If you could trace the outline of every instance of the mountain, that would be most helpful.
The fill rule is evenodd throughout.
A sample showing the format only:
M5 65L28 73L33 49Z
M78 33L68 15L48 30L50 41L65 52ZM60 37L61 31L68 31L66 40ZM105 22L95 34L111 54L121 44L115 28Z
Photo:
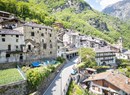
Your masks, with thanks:
M27 21L31 21L45 25L52 26L53 28L54 23L58 22L59 23L63 24L64 28L66 28L76 30L83 34L94 36L104 39L109 42L112 43L116 43L119 37L122 36L124 39L124 45L126 48L130 48L130 43L129 39L130 35L130 25L127 23L123 22L119 19L115 17L110 16L97 11L93 9L92 8L88 3L83 0L0 0L0 9L3 11L7 11L15 14L21 19L23 19Z
M110 6L106 7L103 11L104 13L109 14L113 16L115 16L123 20L127 20L130 19L130 0L122 0L124 1L120 1Z

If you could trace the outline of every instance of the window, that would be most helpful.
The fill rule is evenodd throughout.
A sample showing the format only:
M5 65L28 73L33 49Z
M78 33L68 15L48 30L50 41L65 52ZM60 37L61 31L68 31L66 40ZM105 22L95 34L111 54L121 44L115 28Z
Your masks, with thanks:
M36 32L39 33L39 31Z
M45 42L43 45L43 49L46 49L47 48L47 44Z
M35 36L34 32L31 32L31 36Z
M16 37L19 37L19 35L16 35Z
M41 28L38 29L41 30Z
M8 45L8 50L11 50L11 45Z
M50 33L50 38L52 36Z
M6 54L6 58L9 58L10 56L10 54Z
M4 35L6 34L2 34L2 37L6 36Z
M50 51L50 54L52 54L52 51Z
M44 39L42 39L43 44L44 43Z
M41 35L42 36L44 36L43 32Z
M52 42L50 39L50 44Z
M18 39L16 39L16 42L18 42Z
M5 42L5 38L2 38L2 42Z
M52 48L52 44L50 44L50 48Z
M44 30L47 31L47 28Z
M31 50L31 45L28 45L28 50Z
M31 28L34 29L34 27Z
M16 49L18 49L18 46L16 44Z

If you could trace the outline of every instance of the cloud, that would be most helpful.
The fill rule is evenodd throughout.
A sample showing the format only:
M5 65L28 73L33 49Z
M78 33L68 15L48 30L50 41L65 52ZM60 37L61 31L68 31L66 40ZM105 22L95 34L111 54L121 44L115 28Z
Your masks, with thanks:
M123 0L95 0L99 2L102 8L103 9L109 5L111 5L117 2L121 1Z

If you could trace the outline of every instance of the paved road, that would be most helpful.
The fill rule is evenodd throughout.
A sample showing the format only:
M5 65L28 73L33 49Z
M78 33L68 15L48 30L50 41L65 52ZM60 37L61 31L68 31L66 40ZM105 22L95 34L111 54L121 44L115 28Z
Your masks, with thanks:
M58 73L58 74L48 88L44 93L43 95L62 95L61 92L61 90L62 92L67 82L72 69L72 68L74 65L75 64L78 62L78 57L76 57L70 61L68 61L66 65L65 65L61 71L61 72Z

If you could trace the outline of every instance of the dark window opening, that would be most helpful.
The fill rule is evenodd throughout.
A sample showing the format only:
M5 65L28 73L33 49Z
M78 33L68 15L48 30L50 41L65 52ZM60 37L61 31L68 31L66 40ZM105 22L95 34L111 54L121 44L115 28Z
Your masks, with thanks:
M19 37L19 35L16 35L16 37Z
M45 49L47 48L47 44L45 42L43 45L44 50Z
M34 29L34 27L31 28Z
M35 36L34 32L31 32L31 36Z
M18 49L18 46L16 46L16 49Z
M50 51L50 54L52 54L52 51Z
M6 54L6 58L9 58L10 56L10 54Z
M42 36L44 36L43 32L41 35Z
M41 28L38 29L41 30Z
M28 45L28 50L31 50L31 45Z
M5 42L5 38L2 38L2 42Z
M18 39L16 39L16 42L18 42Z
M2 34L3 38L5 35L6 34Z
M52 44L50 44L50 48L52 48Z
M11 50L11 45L8 45L8 50Z
M52 36L50 33L50 38Z

